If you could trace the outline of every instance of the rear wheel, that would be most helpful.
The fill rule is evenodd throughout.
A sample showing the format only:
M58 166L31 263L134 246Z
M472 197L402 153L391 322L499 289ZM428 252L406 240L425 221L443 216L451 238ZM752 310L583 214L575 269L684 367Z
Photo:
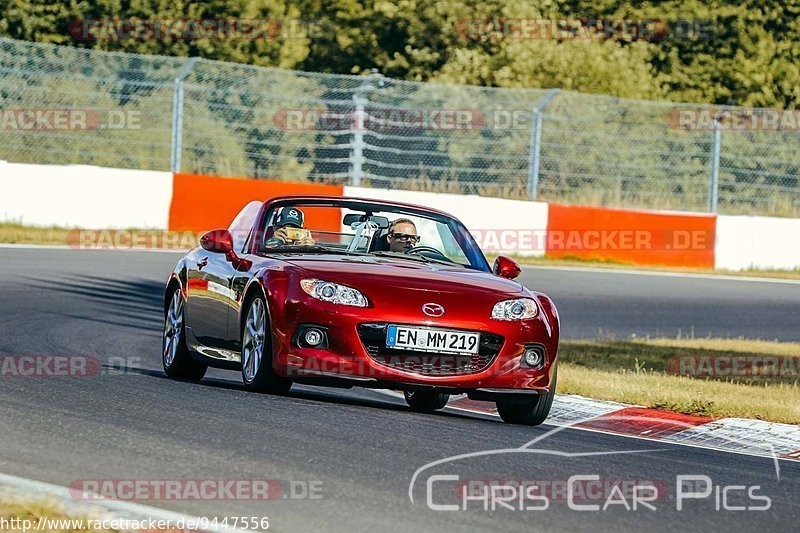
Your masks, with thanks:
M496 403L499 416L507 423L534 426L538 426L544 422L549 414L555 394L557 378L557 368L553 375L552 385L548 393L537 396L531 400L519 403L505 402L499 401Z
M271 331L268 325L265 299L259 294L250 301L242 330L242 375L245 388L250 391L263 393L280 394L286 394L292 386L291 381L276 374L273 368L273 357L271 337Z
M404 392L404 396L407 403L415 412L431 412L444 408L449 399L449 394L441 393L429 390L409 390Z
M171 378L186 379L198 381L203 378L207 370L207 365L193 359L187 347L185 335L185 301L179 287L174 287L169 299L169 303L165 313L165 322L162 346L162 362L165 373Z

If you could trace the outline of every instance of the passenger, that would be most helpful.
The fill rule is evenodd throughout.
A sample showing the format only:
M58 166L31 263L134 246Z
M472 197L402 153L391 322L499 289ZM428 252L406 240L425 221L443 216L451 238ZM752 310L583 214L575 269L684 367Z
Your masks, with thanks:
M300 245L307 246L316 244L309 231L303 227L304 223L304 214L300 209L293 207L284 207L279 212L275 224L275 231L272 237L265 242L266 246Z

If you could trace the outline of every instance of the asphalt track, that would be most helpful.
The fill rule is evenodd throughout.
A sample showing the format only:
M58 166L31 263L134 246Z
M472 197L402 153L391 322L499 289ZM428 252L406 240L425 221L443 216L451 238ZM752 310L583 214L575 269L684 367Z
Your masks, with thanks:
M562 333L565 339L612 337L623 339L633 336L646 337L714 337L790 341L800 341L800 282L756 281L724 277L655 273L630 273L623 271L525 267L521 279L527 287L545 292L553 298L563 318Z
M800 517L800 464L569 429L548 436L527 453L505 453L453 460L422 471L413 486L414 504L407 494L415 471L430 462L465 453L518 447L554 428L513 427L479 416L448 411L433 415L412 414L401 402L372 391L297 387L287 398L244 393L234 372L213 371L200 385L169 380L160 372L160 305L165 277L178 256L164 253L106 252L0 249L0 355L80 355L98 357L105 371L90 377L0 377L0 468L2 472L66 486L85 479L280 480L286 495L290 484L314 483L322 498L254 502L232 499L208 501L164 500L140 502L162 508L206 516L267 516L274 531L499 531L654 530L786 531L795 529ZM551 294L559 306L567 338L594 337L599 330L616 336L667 334L695 327L695 333L798 340L799 285L531 269L523 276L524 283ZM428 508L426 482L431 474L456 475L463 480L546 480L558 484L575 475L598 475L605 480L627 480L661 487L655 510L614 505L605 511L575 511L556 493L545 510L484 510L482 502L469 502L467 511L435 511ZM690 501L678 512L675 497L678 475L705 475L717 486L745 486L771 499L767 511L717 510L716 496ZM454 482L438 481L432 491L434 503L457 503ZM763 505L734 489L728 505Z

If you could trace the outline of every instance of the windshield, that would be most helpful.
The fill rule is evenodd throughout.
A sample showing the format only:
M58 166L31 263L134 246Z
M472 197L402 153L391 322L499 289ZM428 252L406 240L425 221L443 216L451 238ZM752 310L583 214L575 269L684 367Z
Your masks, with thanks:
M411 261L436 263L485 271L489 271L488 263L466 228L453 218L421 210L361 202L344 201L340 204L298 203L277 205L266 211L264 224L265 230L258 249L265 253L333 253L351 255L371 255L377 257L393 257Z

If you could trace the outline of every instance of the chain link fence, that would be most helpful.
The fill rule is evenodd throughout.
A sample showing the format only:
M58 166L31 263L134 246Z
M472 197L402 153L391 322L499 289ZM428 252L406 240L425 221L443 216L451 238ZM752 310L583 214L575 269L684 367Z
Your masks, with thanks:
M297 181L307 181L470 194L594 205L789 216L800 216L800 124L791 124L792 112L768 116L769 111L629 100L553 90L486 88L393 80L380 75L354 76L308 73L205 60L102 52L0 39L0 160L50 164L81 164ZM726 116L751 120L737 128Z

